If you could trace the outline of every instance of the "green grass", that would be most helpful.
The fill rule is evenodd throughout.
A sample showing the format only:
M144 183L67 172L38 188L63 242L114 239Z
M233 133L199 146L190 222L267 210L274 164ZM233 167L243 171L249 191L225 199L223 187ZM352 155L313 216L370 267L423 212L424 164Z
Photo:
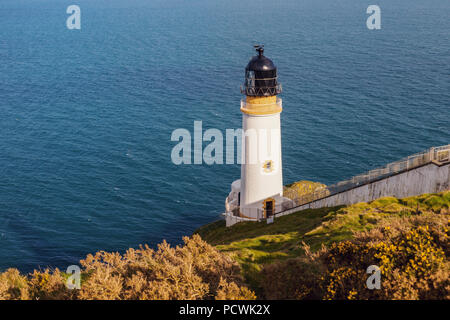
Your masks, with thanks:
M225 228L225 220L217 221L199 228L196 232L206 241L221 251L227 253L241 265L244 276L251 287L258 292L258 281L260 272L265 264L300 256L304 253L302 246L303 241L309 245L313 251L318 249L323 245L327 246L334 242L351 239L355 232L368 230L383 222L395 217L412 215L425 212L435 212L448 211L450 207L450 191L437 194L429 194L401 199L389 197L376 200L369 203L359 203L355 205L316 209L309 209L275 219L273 224L250 222L239 223L229 228Z

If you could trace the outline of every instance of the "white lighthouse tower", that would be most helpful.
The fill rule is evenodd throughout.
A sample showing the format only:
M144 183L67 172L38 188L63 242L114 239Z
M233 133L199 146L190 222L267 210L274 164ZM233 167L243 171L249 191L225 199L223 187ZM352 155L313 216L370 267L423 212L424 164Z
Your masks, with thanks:
M240 91L246 96L241 101L241 111L243 115L243 127L241 179L232 182L231 191L225 202L226 211L225 215L228 226L241 221L256 221L268 218L285 208L292 201L283 197L283 187L281 145L280 116L282 110L282 100L278 96L281 92L281 85L277 80L277 69L273 62L263 55L264 51L263 46L255 46L258 54L251 59L245 70L245 82Z

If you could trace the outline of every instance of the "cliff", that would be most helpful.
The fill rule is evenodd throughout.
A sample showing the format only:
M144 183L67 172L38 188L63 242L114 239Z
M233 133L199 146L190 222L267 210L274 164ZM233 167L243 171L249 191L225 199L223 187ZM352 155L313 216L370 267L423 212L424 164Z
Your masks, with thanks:
M348 288L348 284L341 287L348 289L346 293L340 296L327 296L327 288L332 283L336 283L337 269L342 268L345 277L345 272L352 273L358 264L353 260L367 259L367 267L363 264L351 281L346 281L354 285L364 283L367 276L365 270L371 263L384 268L391 285L401 277L414 278L421 280L432 274L442 280L439 285L429 280L431 288L435 285L444 290L443 297L450 298L449 235L450 191L437 194L429 194L401 199L389 197L366 203L318 209L308 209L289 215L277 218L273 224L250 222L240 223L226 229L224 221L218 221L200 228L196 232L206 241L239 263L246 281L259 297L278 299L307 298L347 298L352 288ZM367 289L354 298L393 298L398 292L391 288L383 293L376 292L371 296L365 296ZM386 253L382 247L409 241L418 231L420 235L416 237L419 244L411 243L411 249L397 245L396 250ZM423 254L438 264L428 261L419 266L424 269L417 273L412 272L404 266L417 266L415 259ZM406 298L421 298L419 288L409 288ZM336 252L339 245L356 246L352 252ZM336 266L331 262L343 258L342 262ZM439 251L437 256L430 257L429 252ZM397 280L391 278L393 270L397 273ZM319 280L328 276L328 282ZM395 259L404 255L404 260ZM426 248L422 243L427 243L430 247ZM317 265L317 261L322 259L321 265ZM420 251L428 249L428 254ZM439 276L433 274L439 270ZM405 285L414 280L405 281ZM365 250L363 255L359 250Z
M450 299L450 228L450 190L436 194L429 194L401 199L384 198L368 203L360 203L348 206L304 210L293 214L277 218L273 224L251 222L241 223L226 229L224 221L218 221L202 227L191 237L184 237L184 245L173 247L164 242L155 250L145 246L135 249L130 248L125 254L98 252L81 261L81 288L70 291L66 286L69 275L56 269L39 270L27 275L20 274L17 269L10 269L0 274L0 299L89 299L133 299L262 299ZM368 266L375 266L381 271L381 289L369 290L366 285Z

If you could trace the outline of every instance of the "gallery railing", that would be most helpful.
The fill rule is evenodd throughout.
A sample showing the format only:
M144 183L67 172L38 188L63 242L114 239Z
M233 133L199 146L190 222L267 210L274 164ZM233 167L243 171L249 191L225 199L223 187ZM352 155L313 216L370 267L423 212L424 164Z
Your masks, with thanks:
M241 86L240 91L241 89L241 93L247 96L274 96L280 94L282 91L282 86L281 84L277 84L274 86Z

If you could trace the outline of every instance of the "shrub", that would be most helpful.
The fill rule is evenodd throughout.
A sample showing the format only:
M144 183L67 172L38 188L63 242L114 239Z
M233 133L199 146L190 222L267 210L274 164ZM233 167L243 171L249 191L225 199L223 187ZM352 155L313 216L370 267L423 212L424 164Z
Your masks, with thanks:
M67 289L65 283L65 278L63 274L56 268L53 272L46 268L43 272L35 270L28 278L28 282L29 294L31 299L40 300L65 300L70 299L74 296L75 292Z
M327 189L326 191L326 185L316 182L315 182L303 180L301 181L295 182L291 184L284 187L283 190L283 196L293 200L306 195L311 194L317 191L322 190L328 194L330 193Z
M19 271L15 269L10 269L0 275L0 299L87 299L91 300L136 299L228 299L256 299L254 293L244 286L239 267L231 258L219 252L201 239L197 234L190 238L184 237L184 246L172 247L165 242L159 245L157 250L151 249L147 246L136 249L130 249L123 255L118 253L98 252L94 255L88 255L85 260L81 260L83 280L81 290L70 290L65 287L65 275L58 270L35 271L27 276L20 275Z
M395 220L391 220L391 226L378 227L366 232L356 234L354 240L334 243L327 249L323 249L314 256L307 252L305 257L293 259L266 266L261 273L265 276L263 288L264 297L272 299L429 299L450 299L450 293L449 232L447 217L441 216L432 218L425 217L405 217ZM366 281L369 276L366 271L370 265L378 265L381 271L381 290L369 290L366 285ZM426 220L430 224L423 224Z
M320 274L324 271L323 265L310 261L305 258L297 258L271 264L265 266L261 273L264 280L262 283L264 298L273 300L290 299L321 299L320 282Z
M123 257L116 253L98 252L95 256L89 255L85 260L81 261L85 271L89 273L89 276L84 282L79 295L79 299L150 299L154 300L181 299L211 299L216 298L239 299L249 297L249 291L242 287L242 280L238 265L227 256L222 254L202 240L197 234L190 238L184 237L185 245L173 248L165 242L159 245L156 251L144 246L137 250L129 249Z
M0 274L0 300L25 300L29 299L28 285L27 278L21 275L17 269L7 269L4 273Z

